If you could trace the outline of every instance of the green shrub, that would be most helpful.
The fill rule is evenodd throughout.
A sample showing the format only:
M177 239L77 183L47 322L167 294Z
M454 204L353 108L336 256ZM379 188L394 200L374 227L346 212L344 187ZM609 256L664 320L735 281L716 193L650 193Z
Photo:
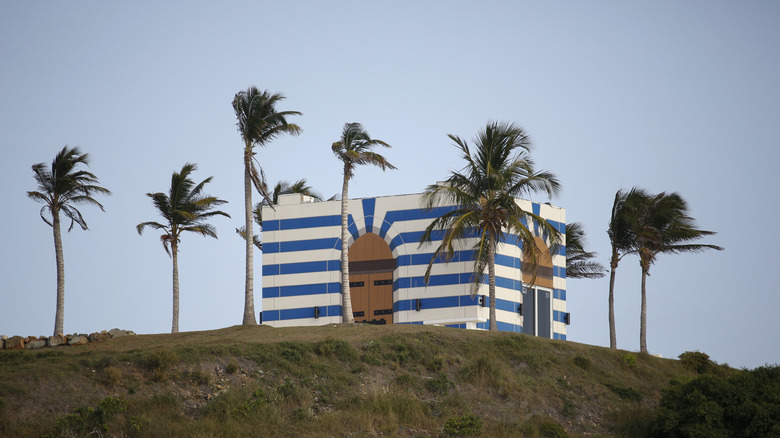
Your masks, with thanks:
M555 438L567 438L568 436L564 428L551 419L546 417L544 418L538 415L534 415L521 426L521 430L524 437Z
M623 352L620 357L623 364L628 367L631 368L635 367L637 364L637 358L635 354L630 352Z
M715 365L710 359L708 355L702 352L696 351L686 351L678 356L682 365L687 368L700 374L708 373Z
M584 370L589 370L592 364L591 359L581 354L577 354L573 359L573 363Z
M141 359L141 365L150 371L155 372L165 372L171 369L178 361L178 356L173 351L167 350L158 350L145 354Z
M489 385L495 387L499 387L502 381L502 374L500 366L491 357L485 356L480 357L468 363L459 370L459 375L462 380L468 383L479 385Z
M459 417L448 418L444 426L443 431L446 436L453 437L467 437L478 436L480 435L483 424L482 420L478 417L472 414L465 414Z
M780 365L743 371L727 377L705 374L684 383L677 383L665 391L661 400L657 414L653 422L652 431L657 436L755 437L780 436L780 418L777 414L780 410Z
M604 385L622 399L632 401L641 401L643 397L641 393L635 389L630 387L622 387L615 385L609 384Z
M55 423L53 433L48 437L73 436L88 436L95 435L100 436L109 431L108 422L118 414L125 412L127 406L127 402L118 398L111 397L107 397L99 403L97 410L91 407L81 407L74 410L73 413L59 419Z
M318 342L315 346L314 351L320 355L334 357L344 362L353 362L357 361L359 356L357 350L352 345L345 341L329 338L324 341Z
M107 366L103 371L108 381L112 384L117 384L121 380L123 372L118 368L114 366Z
M231 361L226 367L225 371L229 374L234 374L239 371L239 366L235 361Z
M440 372L436 378L425 381L425 388L429 391L433 393L440 394L447 394L449 390L452 383L449 379L446 374Z
M649 436L655 413L655 409L645 406L634 404L629 407L615 411L610 414L611 419L614 424L613 428L614 436L618 438L632 438Z

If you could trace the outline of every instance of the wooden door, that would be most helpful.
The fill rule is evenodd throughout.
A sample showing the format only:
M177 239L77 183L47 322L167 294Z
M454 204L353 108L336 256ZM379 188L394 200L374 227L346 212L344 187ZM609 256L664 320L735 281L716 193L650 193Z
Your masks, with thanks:
M392 252L386 242L378 236L372 233L367 233L356 240L349 251L350 263L350 286L353 314L356 322L363 322L375 324L393 324L393 301L392 297L393 289L393 273L396 263L392 256Z

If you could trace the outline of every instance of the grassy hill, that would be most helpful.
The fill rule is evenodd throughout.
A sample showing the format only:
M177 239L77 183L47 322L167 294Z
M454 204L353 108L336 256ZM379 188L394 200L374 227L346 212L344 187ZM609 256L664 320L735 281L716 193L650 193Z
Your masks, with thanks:
M271 328L267 326L236 326L220 330L171 334L127 336L103 343L25 351L0 351L0 436L81 436L170 437L304 436L429 436L634 436L646 426L670 380L695 375L678 361L568 342L543 339L517 334L405 325L334 325L315 328Z

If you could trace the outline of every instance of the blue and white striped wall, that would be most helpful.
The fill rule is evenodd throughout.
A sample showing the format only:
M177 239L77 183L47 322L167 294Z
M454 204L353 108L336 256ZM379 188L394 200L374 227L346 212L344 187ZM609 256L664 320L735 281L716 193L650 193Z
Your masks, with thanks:
M276 327L291 326L310 326L341 322L340 263L340 201L311 202L310 198L297 194L281 195L275 210L263 207L262 299L263 323ZM423 276L437 243L419 244L420 237L430 222L452 207L439 207L429 211L421 208L421 194L403 195L349 200L349 218L350 244L366 233L375 233L387 242L397 263L393 276L393 323L434 324L465 328L484 329L488 327L488 306L480 306L479 296L472 298L470 294L473 265L472 240L468 239L450 263L435 263L428 286L424 285ZM523 316L517 311L522 299L520 263L522 258L521 249L510 239L498 246L496 260L496 304L498 329L506 331L523 332ZM553 297L548 320L552 322L551 332L539 335L558 339L566 339L566 325L563 318L566 311L565 245L553 257ZM522 208L539 214L565 234L565 210L559 207L517 199ZM487 284L481 284L477 292L487 300ZM319 308L319 317L315 318L315 306ZM420 310L415 309L419 298Z

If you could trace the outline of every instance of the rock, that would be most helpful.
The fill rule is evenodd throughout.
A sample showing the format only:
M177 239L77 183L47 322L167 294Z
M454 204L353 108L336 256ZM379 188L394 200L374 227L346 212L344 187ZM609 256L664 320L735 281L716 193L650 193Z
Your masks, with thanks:
M102 333L93 333L88 336L89 341L94 343L97 342L103 342L107 341L111 339L110 335Z
M8 350L20 350L24 349L25 343L24 339L20 336L12 336L5 341L5 348Z
M87 336L77 334L73 334L69 339L68 341L68 345L84 345L88 344L89 341Z
M39 338L31 337L36 339L32 339L25 345L25 349L38 349L43 348L47 346L47 339L43 338Z
M66 344L67 342L64 336L60 334L58 334L48 338L47 345L50 347Z
M109 335L112 339L117 337L124 336L131 334L133 332L129 332L126 330L121 330L117 328L114 328L108 331Z

